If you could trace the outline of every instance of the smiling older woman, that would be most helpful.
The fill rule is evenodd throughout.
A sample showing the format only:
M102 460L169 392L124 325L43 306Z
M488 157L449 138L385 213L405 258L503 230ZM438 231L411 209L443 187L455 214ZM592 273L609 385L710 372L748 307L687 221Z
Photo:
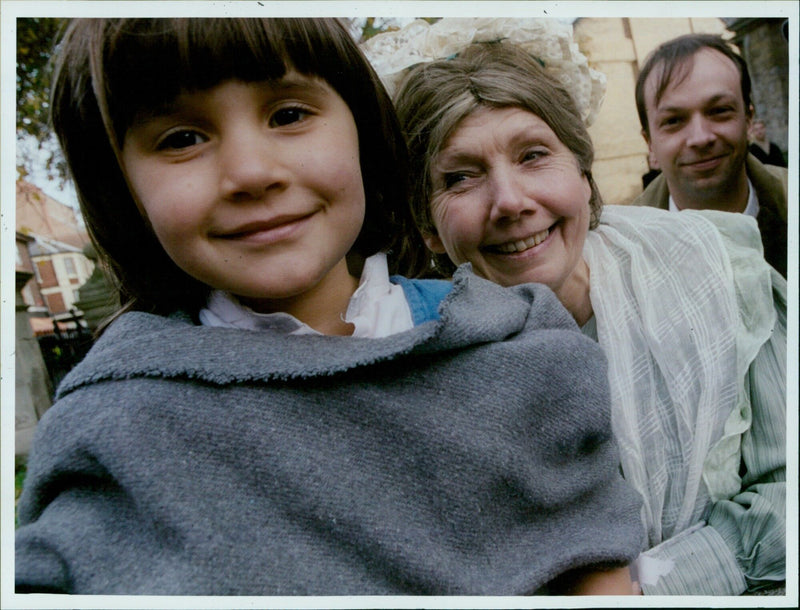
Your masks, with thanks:
M478 274L506 286L532 281L549 285L586 333L600 342L609 357L613 428L620 445L622 474L644 496L643 520L649 536L649 548L636 563L644 594L741 594L785 579L785 429L786 283L763 259L757 225L741 215L717 212L668 213L648 208L603 205L592 175L593 145L569 93L527 53L507 43L473 44L454 58L419 65L409 73L395 99L410 148L414 213L421 238L432 253L436 268L443 276L467 261ZM427 273L431 268L422 264L410 272Z

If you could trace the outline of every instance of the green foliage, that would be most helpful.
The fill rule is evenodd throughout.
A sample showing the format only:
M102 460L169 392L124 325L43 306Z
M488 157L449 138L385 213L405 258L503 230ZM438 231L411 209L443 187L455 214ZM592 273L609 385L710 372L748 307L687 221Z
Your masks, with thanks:
M54 43L64 21L63 19L41 18L19 18L17 22L17 64L16 81L18 94L17 99L17 125L19 129L38 138L49 134L48 123L50 82L52 73L50 62Z
M369 17L364 20L364 23L361 29L361 41L366 40L379 33L390 30L397 29L390 26L382 19L373 17Z
M52 68L50 60L59 34L67 20L59 18L17 18L17 67L16 74L17 96L16 114L17 126L17 138L33 138L46 153L45 160L48 170L63 178L64 174L63 162L52 143L52 134L49 124L49 102ZM24 175L29 172L34 162L31 151L24 148L18 161L20 174Z
M26 472L26 461L17 459L15 462L15 527L17 524L17 516L16 505L23 488Z
M351 29L353 35L359 43L363 42L378 34L389 31L395 31L401 29L405 23L411 21L411 19L400 19L388 17L369 17L365 18L354 18L350 19ZM431 23L437 22L440 18L422 18Z

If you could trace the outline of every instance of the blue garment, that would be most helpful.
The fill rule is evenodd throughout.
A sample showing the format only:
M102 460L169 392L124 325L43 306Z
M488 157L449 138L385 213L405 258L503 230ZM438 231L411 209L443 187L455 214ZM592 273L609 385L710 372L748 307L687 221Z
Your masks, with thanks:
M403 288L411 313L414 327L426 322L439 320L438 308L443 299L452 291L452 282L445 280L414 280L397 275L389 277L391 282L399 285Z

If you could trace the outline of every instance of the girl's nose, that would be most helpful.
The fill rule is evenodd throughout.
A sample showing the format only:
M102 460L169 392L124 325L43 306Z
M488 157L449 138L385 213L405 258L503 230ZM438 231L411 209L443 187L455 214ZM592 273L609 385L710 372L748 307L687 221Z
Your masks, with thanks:
M715 136L710 123L706 117L699 115L693 115L688 124L688 130L687 145L694 147L704 147L713 142Z
M522 181L514 174L513 170L497 170L492 172L490 179L490 186L492 201L490 219L494 222L513 221L528 213L532 213L534 209L534 202L527 192Z
M262 198L269 190L276 189L287 182L287 169L276 148L265 133L263 125L238 130L238 133L229 135L220 147L221 185L222 194L226 198L239 201Z

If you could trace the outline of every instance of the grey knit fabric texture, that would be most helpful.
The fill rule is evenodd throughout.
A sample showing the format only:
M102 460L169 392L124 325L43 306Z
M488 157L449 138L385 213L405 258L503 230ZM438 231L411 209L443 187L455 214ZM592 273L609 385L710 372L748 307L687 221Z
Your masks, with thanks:
M622 481L611 433L605 362L598 345L584 337L548 288L532 285L504 289L476 277L466 268L457 272L454 289L440 306L441 319L385 339L297 336L194 326L187 319L130 312L114 323L60 387L57 401L38 426L19 512L16 551L16 591L122 594L262 595L420 594L531 594L564 571L593 564L620 565L635 559L643 544L639 497Z

